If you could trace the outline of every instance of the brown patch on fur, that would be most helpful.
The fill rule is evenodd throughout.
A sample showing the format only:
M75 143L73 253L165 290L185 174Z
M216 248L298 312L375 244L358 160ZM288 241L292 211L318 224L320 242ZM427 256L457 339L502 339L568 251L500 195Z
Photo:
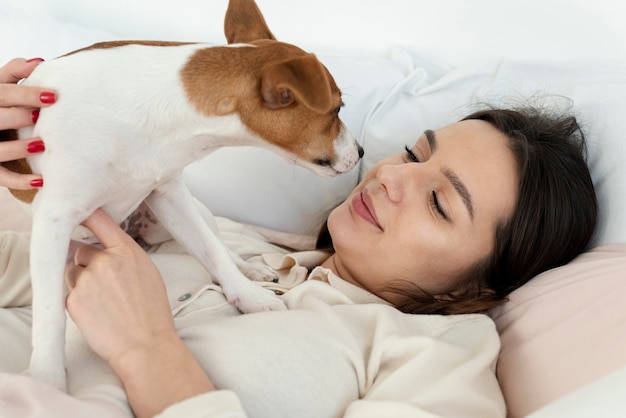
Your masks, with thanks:
M107 41L94 44L90 46L73 51L62 56L67 56L72 55L79 52L91 50L105 49L116 48L129 45L159 46L161 47L176 46L187 45L192 43L190 42L171 42L161 41L139 40L124 40L120 41Z
M341 105L341 94L330 73L314 56L293 45L279 42L262 40L253 42L254 46L246 47L214 47L201 49L194 53L181 71L183 86L190 101L199 112L208 115L223 115L225 109L238 112L244 124L251 130L275 145L308 161L333 159L334 153L332 139L338 135L341 123L335 112ZM211 88L207 89L205 80L210 80ZM224 106L224 99L228 99L229 106Z
M208 114L221 114L226 109L238 112L243 123L259 136L304 160L317 164L333 163L334 149L333 139L338 135L342 125L337 114L341 103L341 94L328 70L312 55L293 45L276 41L256 3L252 0L230 0L225 17L224 30L228 43L252 44L254 47L203 49L194 54L181 73L185 90L190 100L200 112ZM210 79L214 87L208 92L202 90L203 79Z
M32 174L32 170L26 159L19 159L17 160L8 161L0 163L4 167L14 172L22 174ZM8 190L18 199L24 202L28 203L32 202L37 192L37 189L26 190L10 189ZM18 138L17 130L2 130L0 133L0 141L4 141L17 140Z

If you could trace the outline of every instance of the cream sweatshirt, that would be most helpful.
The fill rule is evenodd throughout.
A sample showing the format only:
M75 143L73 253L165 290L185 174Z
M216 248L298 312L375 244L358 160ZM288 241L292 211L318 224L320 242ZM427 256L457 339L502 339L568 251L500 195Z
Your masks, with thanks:
M499 339L493 322L485 315L458 315L452 316L403 314L378 297L345 281L319 265L326 255L322 252L308 251L293 253L269 243L252 229L225 219L218 219L223 241L248 261L268 265L277 271L280 282L259 284L279 293L289 311L241 314L225 300L220 288L193 258L183 253L175 242L167 242L152 249L152 257L164 277L177 330L218 389L172 405L160 414L160 418L200 417L301 418L343 417L347 418L456 417L505 417L505 406L495 375L495 362L499 349ZM45 407L47 417L75 416L106 417L129 416L130 412L121 385L106 364L90 351L75 328L69 324L67 345L69 395L54 390L28 377L0 373L0 417L4 417L2 404L16 411L29 411L37 405L56 405L53 411ZM28 364L28 346L20 353L19 344L28 343L29 306L15 307L28 301L27 271L23 259L28 237L5 237L12 246L0 246L0 301L8 308L0 310L0 337L3 341L16 333L15 343L0 368L16 373L16 364Z

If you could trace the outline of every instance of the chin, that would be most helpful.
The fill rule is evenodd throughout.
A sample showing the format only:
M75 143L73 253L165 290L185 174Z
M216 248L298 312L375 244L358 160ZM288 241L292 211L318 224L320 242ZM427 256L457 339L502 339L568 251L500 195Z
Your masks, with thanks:
M347 242L349 243L355 239L355 222L349 209L344 202L330 213L327 220L327 226L329 233L332 238L333 246L337 246L339 244Z

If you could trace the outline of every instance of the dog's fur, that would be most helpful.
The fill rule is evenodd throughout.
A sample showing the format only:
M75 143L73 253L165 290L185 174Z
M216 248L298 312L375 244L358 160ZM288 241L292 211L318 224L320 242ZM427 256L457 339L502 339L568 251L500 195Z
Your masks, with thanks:
M57 90L58 102L42 110L35 128L20 129L19 138L41 136L46 144L46 152L28 159L28 164L14 170L42 173L46 185L34 195L31 255L31 268L33 291L33 349L29 373L61 388L65 388L64 359L64 263L73 230L96 209L100 207L120 223L144 201L174 238L201 262L221 285L229 301L245 312L284 309L282 302L270 292L250 282L241 272L217 237L202 218L181 178L185 166L222 146L253 145L269 148L318 174L332 176L352 169L362 155L362 150L336 114L342 104L340 92L328 70L313 56L292 45L276 41L253 0L231 0L225 17L225 32L229 45L140 42L115 42L98 44L39 65L24 84L43 86ZM5 140L15 138L14 132L4 131Z

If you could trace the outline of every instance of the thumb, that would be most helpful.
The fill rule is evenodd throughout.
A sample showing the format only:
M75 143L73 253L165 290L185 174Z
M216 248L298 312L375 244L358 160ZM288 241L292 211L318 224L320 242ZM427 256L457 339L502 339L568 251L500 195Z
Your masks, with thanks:
M117 247L128 242L128 240L132 240L120 226L109 216L101 209L98 209L84 221L83 225L88 228L105 248Z

